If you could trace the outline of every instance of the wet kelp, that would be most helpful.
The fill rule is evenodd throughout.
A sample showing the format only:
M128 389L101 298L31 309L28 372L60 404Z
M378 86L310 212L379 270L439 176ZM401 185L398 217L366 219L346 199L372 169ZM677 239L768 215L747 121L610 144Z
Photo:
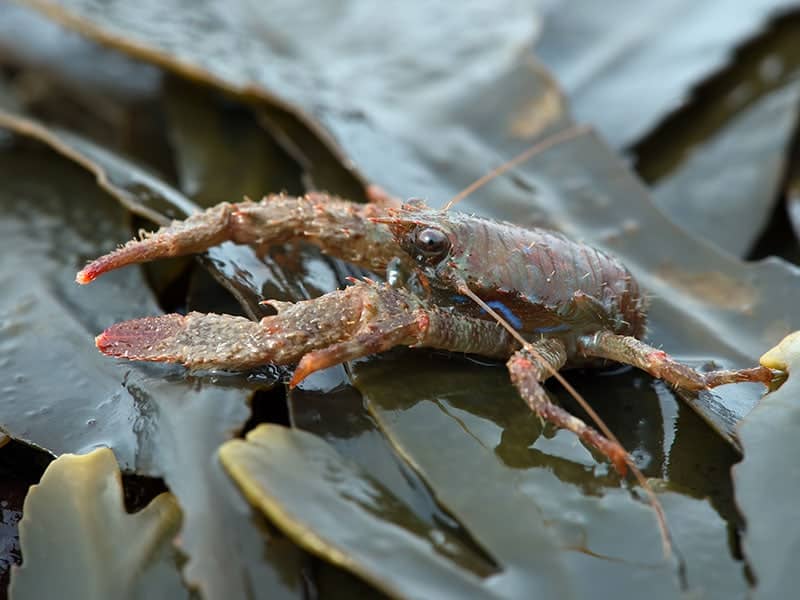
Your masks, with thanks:
M529 589L549 589L577 597L600 589L626 596L676 597L682 585L675 564L663 561L652 514L618 478L574 440L540 427L509 387L503 368L425 352L401 351L312 378L288 397L290 422L327 440L272 425L226 445L220 456L233 480L222 470L215 450L243 428L253 408L275 399L252 392L273 385L283 373L186 375L178 370L106 363L96 355L90 338L112 320L155 313L168 302L181 302L188 264L147 275L155 297L136 269L122 272L112 286L76 291L68 280L85 259L129 238L130 225L115 201L154 221L216 202L264 192L318 187L357 198L367 180L399 195L442 200L534 139L570 124L563 96L548 73L529 57L537 20L529 7L512 3L490 14L470 3L451 21L412 5L393 26L365 27L386 20L367 2L339 14L320 2L301 12L274 2L268 9L243 5L230 12L212 3L198 3L189 14L170 4L66 3L60 6L41 2L44 11L96 38L175 73L160 92L174 167L145 175L130 161L49 124L45 130L94 166L120 175L101 193L91 175L22 140L31 137L59 146L20 125L19 112L5 118L7 157L36 153L18 187L41 182L45 163L71 174L44 191L8 196L9 215L27 206L28 234L9 238L28 266L50 284L26 289L7 271L8 289L19 289L37 309L15 327L6 359L28 344L31 368L15 388L20 398L0 416L12 435L58 453L111 444L125 470L162 476L185 512L179 546L186 559L182 579L207 597L298 595L331 572L270 529L276 524L302 546L358 574L391 595L457 594L467 588L480 595L527 597ZM541 156L471 199L465 208L524 224L544 222L620 255L654 295L650 337L683 357L733 366L751 365L762 351L796 325L797 276L779 261L748 266L685 234L651 206L647 192L604 144L590 134ZM725 471L736 455L664 387L637 373L573 375L650 475L663 480L661 497L686 568L687 586L723 598L749 586L741 564L727 547L729 530L737 520ZM296 246L265 255L225 246L209 254L204 263L251 317L263 314L263 297L303 298L341 285L349 270ZM727 436L760 395L756 388L740 388L685 399ZM45 363L31 340L53 335L36 327L55 318L77 324L68 347L55 346ZM479 38L443 34L442 25L462 33L476 19L492 24ZM41 408L36 435L26 430L20 403ZM82 386L84 398L71 392L74 382L89 381L102 372L108 385ZM97 407L127 408L126 418L88 415ZM299 44L282 31L316 32L316 44ZM427 554L438 575L414 575ZM226 291L210 286L220 305L231 305ZM39 388L25 385L45 364ZM22 301L4 305L16 315ZM377 542L374 554L356 551Z

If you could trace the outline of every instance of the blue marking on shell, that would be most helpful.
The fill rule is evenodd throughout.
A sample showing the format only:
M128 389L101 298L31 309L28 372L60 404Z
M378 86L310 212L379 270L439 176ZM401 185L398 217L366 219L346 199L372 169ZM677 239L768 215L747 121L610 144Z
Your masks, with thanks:
M498 311L513 327L519 330L522 329L522 321L504 304L498 300L493 300L486 303L491 307Z
M452 301L458 304L464 304L470 301L469 300L466 296L456 294L456 295L451 296Z
M546 327L542 327L534 329L534 333L551 333L567 331L570 329L570 326L566 324L559 324L561 325Z

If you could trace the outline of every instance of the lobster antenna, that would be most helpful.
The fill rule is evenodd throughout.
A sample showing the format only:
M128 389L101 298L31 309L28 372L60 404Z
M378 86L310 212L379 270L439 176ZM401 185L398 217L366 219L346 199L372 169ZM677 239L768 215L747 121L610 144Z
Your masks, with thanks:
M607 439L623 448L619 441L588 403L574 388L510 323L487 304L462 281L459 291L471 299L491 316L517 340L527 352L542 363L549 372L581 406ZM445 212L477 190L489 182L547 149L590 132L592 127L586 125L574 125L554 135L548 137L477 179L450 199L441 210ZM646 494L655 513L662 541L662 547L665 558L672 556L672 542L663 507L644 476L626 452L624 460Z
M581 406L607 439L622 448L619 441L589 404L559 372L504 318L487 304L468 287L463 281L459 287L459 292L470 298L498 322L515 339L522 345L523 349L543 364L549 372ZM625 456L625 462L646 494L655 513L662 541L662 548L665 558L669 559L672 554L672 542L663 508L657 497L641 471L640 471L626 451Z
M472 183L450 199L442 209L445 213L453 206L492 180L547 149L589 132L593 129L587 125L573 125L556 134L547 137L511 159L487 173Z

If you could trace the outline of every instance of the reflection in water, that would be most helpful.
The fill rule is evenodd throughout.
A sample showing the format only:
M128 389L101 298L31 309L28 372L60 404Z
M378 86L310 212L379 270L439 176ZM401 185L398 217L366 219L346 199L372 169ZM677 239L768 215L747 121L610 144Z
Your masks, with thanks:
M449 509L504 568L500 578L517 576L516 568L528 573L547 563L543 556L533 556L538 548L547 548L547 555L585 574L588 580L618 581L616 575L635 573L655 585L672 580L672 565L664 562L651 508L603 464L599 467L582 445L569 441L569 435L543 428L515 391L502 364L485 368L453 356L443 357L423 351L396 351L389 357L380 357L355 365L355 382L369 400L369 406L395 447L412 460L429 481L441 504ZM662 439L658 434L656 448L647 450L656 455Z
M413 469L398 456L365 406L360 392L351 385L343 367L335 367L313 375L302 382L300 386L289 393L289 407L292 426L315 433L326 440L343 456L357 463L372 477L391 493L382 495L412 512L415 518L431 528L424 534L454 558L460 552L467 552L473 562L476 556L486 566L482 574L487 575L497 567L494 560L482 549L450 514L439 505L427 485ZM381 499L381 511L391 507ZM389 512L397 513L397 506Z
M494 452L507 466L517 469L545 468L560 480L576 485L586 494L602 494L604 490L621 486L620 478L600 456L592 455L567 432L558 432L549 424L545 425L526 407L511 384L504 365L485 366L432 352L424 370L419 368L418 352L396 351L391 354L391 361L378 358L357 364L356 374L369 382L369 397L384 411L403 411L424 400L432 401ZM637 461L646 476L662 480L662 487L698 498L710 497L712 504L726 521L735 520L729 467L736 459L736 452L675 396L667 386L634 369L612 371L567 371L570 382L584 396ZM575 401L554 383L548 383L548 389L555 400L577 416L590 422Z
M664 448L664 430L672 427L670 423L665 423L658 397L652 388L651 378L633 368L613 371L589 370L570 373L570 379L577 391L590 401L593 408L619 439L621 443L635 459L639 467L646 476L658 478L663 476L668 448ZM552 390L560 403L572 413L589 422L589 418L572 398L557 386L551 385Z
M699 418L696 413L679 401L675 429L675 441L672 447L668 472L669 479L678 490L699 497L708 497L712 505L733 529L741 526L741 518L735 505L731 467L741 459L736 450L712 433L706 423Z
M471 434L480 438L484 444L493 448L497 455L506 465L519 469L543 467L551 471L560 479L580 486L588 492L597 493L603 486L619 487L620 478L603 463L596 464L581 447L576 450L569 449L569 435L558 433L548 424L543 428L540 420L524 405L510 381L504 365L485 366L468 363L456 357L442 358L437 364L420 372L418 366L412 381L405 377L402 386L392 386L392 393L385 396L375 394L374 385L370 385L370 399L379 403L383 410L403 410L424 399L434 401L453 418L465 421L467 416L479 417L463 424ZM584 373L571 373L570 380L592 403L626 447L643 456L649 457L645 466L647 473L658 477L663 461L661 422L657 399L651 390L642 390L638 384L632 385L627 374L616 377L605 377ZM578 416L585 418L570 399L549 384L555 398ZM392 371L402 373L411 368L412 357L401 357L393 363ZM382 372L368 375L371 382L385 376L391 379L385 384L390 387L392 375ZM379 370L382 360L378 359L359 369ZM656 433L652 433L650 423L657 423Z

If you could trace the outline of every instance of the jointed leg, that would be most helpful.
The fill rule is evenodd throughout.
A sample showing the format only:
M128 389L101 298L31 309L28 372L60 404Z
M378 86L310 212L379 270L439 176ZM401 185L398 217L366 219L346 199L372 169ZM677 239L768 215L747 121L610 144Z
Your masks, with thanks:
M550 339L531 344L537 355L523 349L514 354L507 364L513 382L530 408L543 419L574 433L585 443L597 449L611 460L618 472L625 474L627 467L626 462L627 454L621 446L609 440L578 418L551 402L542 384L551 374L548 364L555 370L559 370L566 362L566 349L560 340Z
M302 238L319 246L322 251L369 269L382 273L391 258L405 256L386 227L370 221L371 217L382 215L386 205L359 204L321 194L311 194L301 197L275 195L267 197L259 202L223 203L181 221L177 221L139 239L135 239L118 249L93 261L78 273L76 280L82 284L88 283L105 272L128 265L165 257L181 256L200 252L226 241L267 246Z
M630 336L622 336L607 332L602 332L591 336L582 337L579 341L579 351L586 356L603 358L634 366L677 387L696 391L736 382L758 382L767 385L771 382L773 375L770 369L763 367L735 370L721 370L706 372L701 372L678 362L666 353Z

